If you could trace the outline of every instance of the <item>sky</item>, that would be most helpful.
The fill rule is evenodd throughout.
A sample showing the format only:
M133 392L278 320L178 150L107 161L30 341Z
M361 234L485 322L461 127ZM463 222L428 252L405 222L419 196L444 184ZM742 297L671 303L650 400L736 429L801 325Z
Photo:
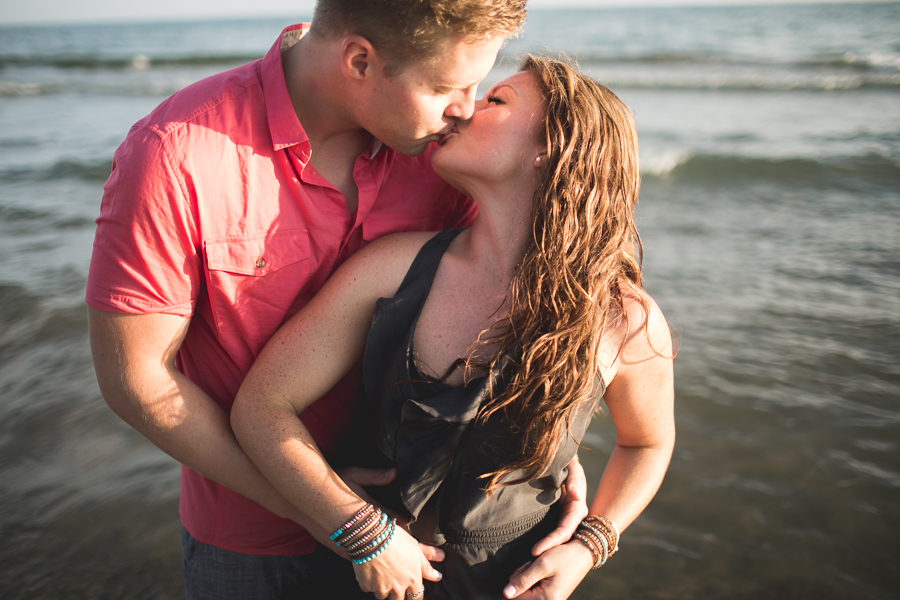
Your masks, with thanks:
M136 21L250 17L278 17L310 14L315 0L186 0L0 0L0 24L31 23L124 22ZM711 5L724 5L821 3L823 0L707 0L529 0L528 5L531 9L573 7Z

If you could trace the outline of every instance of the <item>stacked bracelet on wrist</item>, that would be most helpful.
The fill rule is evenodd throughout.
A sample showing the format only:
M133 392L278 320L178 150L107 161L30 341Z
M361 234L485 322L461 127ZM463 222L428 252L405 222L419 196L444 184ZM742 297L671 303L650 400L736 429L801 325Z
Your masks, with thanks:
M572 539L576 539L586 546L594 558L594 563L592 569L596 569L603 565L612 554L618 550L618 530L610 520L602 516L589 515L579 525Z
M381 553L392 539L396 525L396 519L391 519L379 509L369 503L333 533L330 538L335 544L348 552L353 564L362 564L371 560Z

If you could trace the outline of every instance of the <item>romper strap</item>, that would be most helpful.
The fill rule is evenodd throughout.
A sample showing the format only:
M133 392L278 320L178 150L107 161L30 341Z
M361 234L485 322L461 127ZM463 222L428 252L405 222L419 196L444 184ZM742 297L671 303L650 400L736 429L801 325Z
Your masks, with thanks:
M464 227L445 230L440 232L426 242L419 251L397 291L397 295L414 282L423 278L428 282L426 289L430 289L430 283L434 278L437 269L441 261L439 257L443 255L449 245L455 237L465 229Z

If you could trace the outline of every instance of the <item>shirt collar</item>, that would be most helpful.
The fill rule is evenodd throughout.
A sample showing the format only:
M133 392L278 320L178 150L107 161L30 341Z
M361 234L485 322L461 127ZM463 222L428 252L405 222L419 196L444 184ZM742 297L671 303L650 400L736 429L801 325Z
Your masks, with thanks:
M373 140L369 157L370 160L374 159L381 149L383 145L381 141L373 136Z
M308 143L309 138L298 119L289 95L283 70L282 53L293 45L309 32L310 23L302 23L286 27L262 60L261 69L261 80L265 98L268 121L274 149L279 150L296 145ZM373 160L380 151L384 143L374 137L368 159Z
M281 150L288 147L308 142L309 138L299 121L294 110L288 91L283 70L282 52L290 47L309 31L309 23L303 23L286 27L262 60L260 76L265 99L267 116L271 136L275 150Z

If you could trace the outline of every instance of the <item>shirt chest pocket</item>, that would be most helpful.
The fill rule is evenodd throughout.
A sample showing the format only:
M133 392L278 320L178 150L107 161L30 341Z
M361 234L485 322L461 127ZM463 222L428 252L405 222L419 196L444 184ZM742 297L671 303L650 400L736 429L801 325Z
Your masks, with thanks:
M236 334L248 341L268 338L284 320L294 300L309 276L311 256L308 230L297 230L224 238L206 241L204 247L209 299L217 331L226 334Z

